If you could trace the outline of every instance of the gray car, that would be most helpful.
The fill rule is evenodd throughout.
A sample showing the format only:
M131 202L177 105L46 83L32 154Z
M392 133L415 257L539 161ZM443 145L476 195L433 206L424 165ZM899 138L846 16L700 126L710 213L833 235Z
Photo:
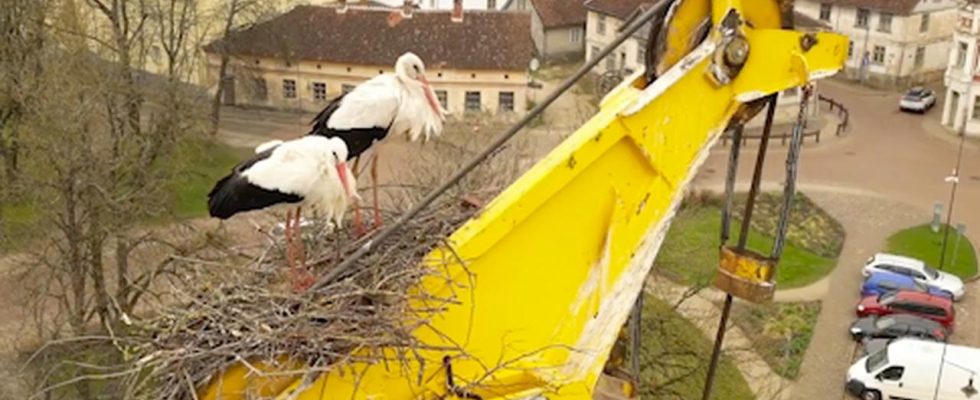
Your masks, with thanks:
M911 337L928 340L941 341L946 341L948 333L942 325L934 321L911 315L899 314L894 314L880 317L872 316L858 319L850 326L850 332L854 340L859 341L866 338L871 339L891 339L901 337Z

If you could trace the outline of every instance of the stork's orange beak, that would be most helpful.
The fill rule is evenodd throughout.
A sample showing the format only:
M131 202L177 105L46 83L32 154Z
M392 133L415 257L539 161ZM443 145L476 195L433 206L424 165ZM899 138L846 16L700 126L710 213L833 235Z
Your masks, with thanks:
M338 176L340 180L347 198L350 199L352 196L351 190L349 185L349 181L347 173L347 166L346 162L340 162L335 164L335 168L337 169Z
M441 109L437 101L433 95L433 92L427 80L424 75L420 75L418 79L423 85L424 93L426 97L428 104L435 114L441 118L443 117Z

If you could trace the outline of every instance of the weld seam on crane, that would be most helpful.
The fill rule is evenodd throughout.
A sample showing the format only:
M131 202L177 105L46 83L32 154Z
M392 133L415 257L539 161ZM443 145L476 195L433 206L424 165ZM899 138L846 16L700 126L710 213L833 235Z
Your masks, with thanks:
M587 73L604 59L641 27L663 11L669 2L661 1L642 14L633 25L628 26L608 45L599 52L599 54L579 68L572 76L567 79L541 103L528 112L524 117L466 164L447 180L418 203L370 240L366 241L363 245L315 283L306 293L311 294L328 286L354 265L354 263L371 251L375 244L379 243L385 239L427 207L479 165L487 159L537 117L559 97L567 91Z

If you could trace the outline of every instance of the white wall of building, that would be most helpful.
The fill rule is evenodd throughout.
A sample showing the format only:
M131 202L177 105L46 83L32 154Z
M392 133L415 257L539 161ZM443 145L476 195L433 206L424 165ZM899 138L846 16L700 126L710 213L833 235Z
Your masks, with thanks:
M980 50L980 8L966 4L959 11L955 25L956 29L950 44L951 51L947 60L947 69L945 74L946 94L943 106L942 124L952 131L958 131L965 128L966 135L980 137L980 82L980 68L978 68L978 50Z
M949 43L957 13L955 0L935 0L921 1L909 15L896 15L873 9L868 10L868 23L862 26L858 24L858 8L834 4L829 6L829 13L823 12L825 5L819 1L809 0L798 0L795 9L804 15L827 22L834 31L847 35L851 41L851 52L846 64L848 76L860 79L863 72L866 78L892 83L923 80L939 75L945 70L949 52ZM862 57L867 54L867 68L862 71ZM891 17L890 26L881 22ZM928 21L923 25L923 18ZM917 61L917 53L921 55Z

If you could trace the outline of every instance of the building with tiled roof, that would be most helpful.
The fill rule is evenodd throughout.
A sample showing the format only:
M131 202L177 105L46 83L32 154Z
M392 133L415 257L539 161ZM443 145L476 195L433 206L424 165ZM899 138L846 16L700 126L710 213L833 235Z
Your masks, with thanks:
M512 0L507 3L508 10L525 10L531 13L531 24L532 36L537 53L540 58L552 60L581 58L584 52L586 16L586 11L583 5L583 0Z
M528 13L468 10L464 12L446 11L349 6L345 7L299 6L284 14L234 33L205 46L212 72L212 78L216 77L222 49L233 57L233 76L224 81L229 94L224 100L226 104L261 106L288 109L319 110L330 100L363 81L390 70L398 56L409 51L416 53L426 62L427 75L440 101L450 113L511 111L522 112L526 109L527 67L534 52L530 29L530 18Z
M948 61L944 78L946 96L942 96L942 111L941 122L952 133L957 134L962 130L966 136L980 138L980 69L977 64L980 60L980 52L977 45L980 41L980 0L963 1L959 8L951 44L951 54Z
M851 78L881 84L906 86L940 77L945 69L950 49L950 41L956 21L957 1L953 0L796 0L796 10L810 18L824 22L834 31L847 35L850 39L851 46L845 70L846 75Z

